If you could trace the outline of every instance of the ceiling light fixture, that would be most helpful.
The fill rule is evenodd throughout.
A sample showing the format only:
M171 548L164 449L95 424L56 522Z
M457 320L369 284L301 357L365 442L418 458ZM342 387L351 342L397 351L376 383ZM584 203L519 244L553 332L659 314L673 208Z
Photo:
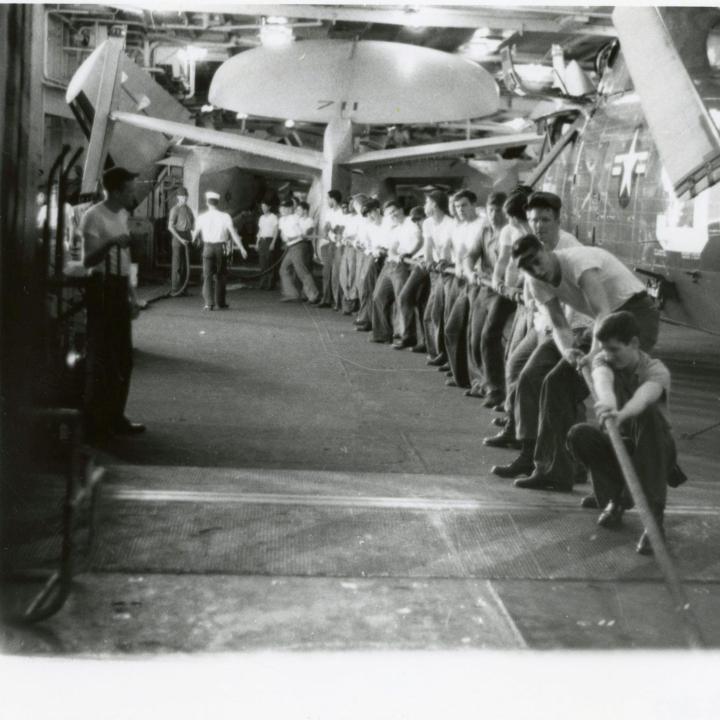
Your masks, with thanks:
M295 125L295 121L291 119L287 119L284 124L286 128L290 129L294 127Z
M282 47L291 43L294 39L292 27L287 25L287 18L272 16L265 19L260 29L259 37L263 46L270 47Z

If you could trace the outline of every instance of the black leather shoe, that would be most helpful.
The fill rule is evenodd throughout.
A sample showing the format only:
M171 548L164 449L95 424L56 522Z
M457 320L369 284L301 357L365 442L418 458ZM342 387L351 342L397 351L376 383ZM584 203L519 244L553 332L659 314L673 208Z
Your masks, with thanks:
M409 347L412 347L414 343L411 341L402 339L394 342L393 345L394 349L399 350L403 350Z
M115 434L130 435L139 434L145 432L146 428L144 424L133 422L126 418L121 421L112 427Z
M344 311L341 313L345 316L349 316L353 314L353 311Z
M582 508L587 509L599 509L599 504L595 495L588 495L583 497L580 504Z
M445 385L449 387L457 387L457 382L451 377L445 381Z
M223 305L218 305L218 308L221 309L227 309L230 307L229 304L221 304Z
M450 365L446 362L439 366L438 367L438 371L441 372L446 372L450 370Z
M647 531L643 531L640 537L636 546L636 553L647 556L653 555L654 553Z
M418 344L413 347L412 346L411 352L414 353L419 354L423 354L427 352L426 346L423 344Z
M534 464L531 458L524 457L521 453L513 462L508 465L502 466L493 466L491 470L492 473L502 478L511 479L524 475L529 475L534 470Z
M619 528L622 523L622 517L625 509L620 505L610 501L604 510L602 511L597 520L597 524L602 527L609 529Z
M333 306L329 303L325 302L320 302L318 305L319 308L330 308Z
M383 339L378 339L374 337L370 337L368 341L372 343L383 344L388 344L392 341Z
M496 426L497 427L501 427L501 428L506 426L509 420L510 419L506 416L502 416L504 417L496 417L492 419L492 425Z
M514 431L512 429L504 428L501 432L494 436L484 438L483 443L485 446L497 448L520 449L522 444L516 439Z
M440 367L446 363L445 359L442 355L437 357L428 359L426 364L429 366Z
M515 480L514 486L525 489L551 490L561 492L572 492L572 483L565 483L559 482L550 476L535 470L529 477Z
M371 324L365 323L361 323L363 324L358 324L355 329L356 331L361 332L369 332L372 328Z

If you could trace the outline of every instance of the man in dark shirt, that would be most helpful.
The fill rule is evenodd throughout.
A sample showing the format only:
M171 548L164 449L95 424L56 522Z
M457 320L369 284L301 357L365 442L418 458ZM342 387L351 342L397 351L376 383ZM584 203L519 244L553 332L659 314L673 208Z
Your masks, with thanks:
M679 484L676 460L676 449L668 418L668 398L670 390L670 372L660 360L652 358L640 349L641 329L635 317L630 312L618 312L605 316L594 335L602 351L594 357L592 375L597 398L595 409L601 427L610 418L616 422L624 439L648 503L661 529L668 486ZM604 509L598 519L599 526L610 528L619 526L625 509L633 505L608 436L600 427L586 423L573 425L567 436L567 444L574 457L590 471L596 503L582 502L585 507L597 506ZM637 546L637 552L645 554L651 551L647 536L644 532Z
M188 193L186 188L180 187L176 194L176 205L169 211L168 228L172 236L171 290L173 294L181 293L185 284L189 270L187 264L187 249L192 238L195 220L193 212L187 205Z

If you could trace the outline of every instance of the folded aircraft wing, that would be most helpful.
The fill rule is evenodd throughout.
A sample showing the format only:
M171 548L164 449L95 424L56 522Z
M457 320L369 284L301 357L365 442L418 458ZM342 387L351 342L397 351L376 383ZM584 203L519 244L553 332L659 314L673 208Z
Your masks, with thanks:
M260 156L298 165L318 171L323 169L325 162L321 152L305 148L301 148L202 127L198 127L183 123L165 120L129 112L112 112L111 119L117 122L175 137L180 137L197 142L203 143Z
M367 152L355 155L342 164L347 166L356 167L445 156L456 156L478 152L487 152L512 147L517 147L542 142L544 138L533 133L523 133L514 135L507 135L468 140L437 143L392 149Z

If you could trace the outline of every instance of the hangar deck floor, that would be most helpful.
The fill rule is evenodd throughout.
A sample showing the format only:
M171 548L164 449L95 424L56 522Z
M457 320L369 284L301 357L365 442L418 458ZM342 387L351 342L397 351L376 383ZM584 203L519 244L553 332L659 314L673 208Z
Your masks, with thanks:
M366 334L355 333L349 319L327 310L278 303L275 295L248 289L230 293L230 310L203 314L196 289L195 296L158 302L135 323L136 362L128 414L148 424L146 435L112 442L101 454L109 473L101 490L98 532L64 610L38 628L3 628L2 645L11 653L93 655L267 649L386 649L683 647L683 636L654 561L633 553L641 523L629 512L624 529L612 532L595 527L595 513L578 507L587 485L567 495L521 491L489 474L490 466L509 457L506 452L482 447L480 439L491 431L491 413L453 389L420 356L368 343ZM720 341L694 332L664 325L659 351L674 371L673 415L683 465L692 481L671 493L666 530L707 644L720 646L720 487L713 473L720 457L718 428L690 439L681 436L711 425L720 414Z

